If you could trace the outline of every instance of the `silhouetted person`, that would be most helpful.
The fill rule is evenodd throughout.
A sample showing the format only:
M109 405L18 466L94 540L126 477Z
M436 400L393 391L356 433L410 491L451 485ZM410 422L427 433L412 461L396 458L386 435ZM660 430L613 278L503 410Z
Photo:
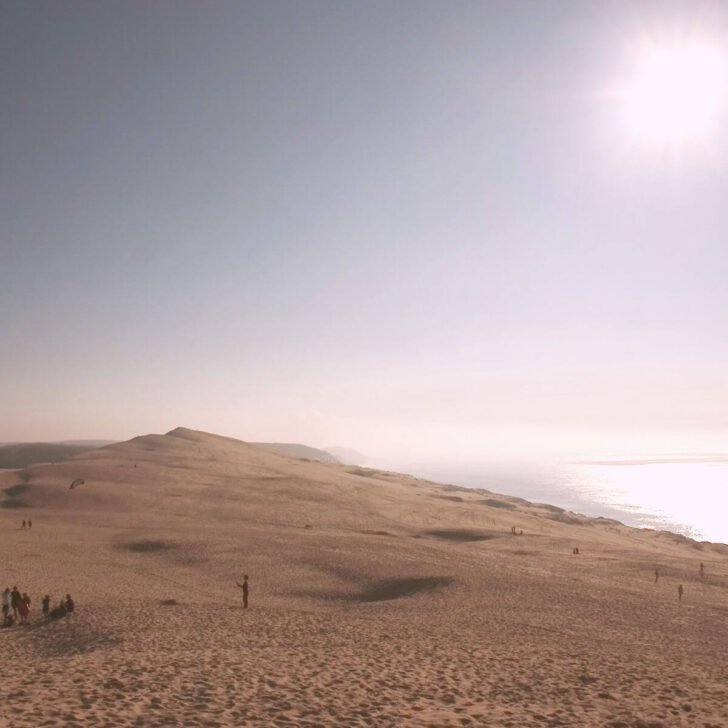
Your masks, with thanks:
M22 522L22 528L25 529L26 527L26 522L24 519Z
M32 528L32 520L29 519L28 522L28 527L29 529Z
M24 593L18 601L17 609L20 614L20 624L24 624L27 623L29 612L30 598Z
M42 610L43 614L47 617L49 613L50 605L50 597L49 595L45 595L42 600Z
M75 604L73 600L70 595L71 594L67 594L66 597L65 605L66 611L71 614L74 610L75 606Z
M249 593L248 576L244 574L244 580L242 584L236 582L237 586L241 588L242 592L243 608L248 608L248 595Z
M704 578L704 565L701 561L699 569L701 579Z
M18 606L21 599L21 595L16 585L14 587L11 593L11 606L13 610L13 614L17 622L18 614Z
M681 602L683 594L683 586L681 583L678 587L678 592L679 602Z
M49 615L50 619L58 619L66 616L67 612L66 608L61 601L53 610L51 610Z
M2 614L4 619L8 614L10 609L11 603L11 592L9 587L6 587L2 594Z
M655 583L657 583L659 578L659 571L656 567L654 574L655 576Z

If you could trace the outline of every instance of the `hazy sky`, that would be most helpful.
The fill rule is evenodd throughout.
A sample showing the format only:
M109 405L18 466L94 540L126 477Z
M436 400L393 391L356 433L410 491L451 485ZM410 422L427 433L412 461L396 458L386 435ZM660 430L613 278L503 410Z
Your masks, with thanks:
M725 3L364 1L0 1L0 241L0 441L129 437L182 425L247 439L347 445L376 455L437 453L467 457L498 453L724 450L728 419L728 118L697 140L667 147L630 134L614 90L628 77L644 44L691 39L726 48L728 7Z

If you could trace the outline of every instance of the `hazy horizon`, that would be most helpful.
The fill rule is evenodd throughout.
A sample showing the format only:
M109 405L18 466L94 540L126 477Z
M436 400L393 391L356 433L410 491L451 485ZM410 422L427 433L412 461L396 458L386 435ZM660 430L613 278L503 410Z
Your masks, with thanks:
M155 2L3 0L0 213L4 222L0 274L0 442L128 438L183 426L247 440L343 446L387 458L588 457L658 453L724 452L728 425L728 268L726 192L728 8L724 3L504 2ZM695 112L683 118L648 86L665 48L676 82L693 61L715 85L681 104Z

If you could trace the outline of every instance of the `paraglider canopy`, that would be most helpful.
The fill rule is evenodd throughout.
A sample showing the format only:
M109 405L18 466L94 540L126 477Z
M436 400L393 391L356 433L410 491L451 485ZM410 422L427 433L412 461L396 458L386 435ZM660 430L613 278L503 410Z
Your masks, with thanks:
M80 478L77 478L70 484L69 489L73 489L77 486L84 484L86 484L84 480Z

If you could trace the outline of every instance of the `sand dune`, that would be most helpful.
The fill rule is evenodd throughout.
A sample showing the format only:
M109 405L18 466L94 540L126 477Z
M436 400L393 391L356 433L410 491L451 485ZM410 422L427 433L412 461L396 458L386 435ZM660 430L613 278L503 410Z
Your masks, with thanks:
M606 519L590 519L550 506L376 470L304 460L238 441L179 428L164 436L150 435L95 450L65 462L0 472L1 587L17 584L33 598L30 626L0 630L0 650L5 662L0 724L16 728L47 726L485 726L726 727L728 715L728 549L628 527ZM47 592L57 599L70 591L78 609L67 618L49 624L39 617L40 597ZM252 606L244 612L235 582L250 574ZM19 522L30 517L34 528L22 530ZM69 491L74 478L84 478L85 484ZM676 597L680 582L685 590L682 604Z

